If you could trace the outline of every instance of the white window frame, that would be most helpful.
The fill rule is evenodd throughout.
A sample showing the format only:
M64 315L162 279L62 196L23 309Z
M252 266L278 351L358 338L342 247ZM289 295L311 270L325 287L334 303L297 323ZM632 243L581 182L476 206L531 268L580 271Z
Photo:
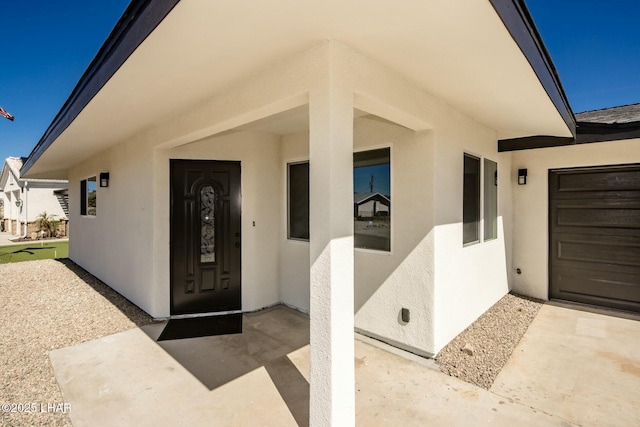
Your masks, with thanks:
M476 153L470 150L463 150L463 160L465 155L467 155L480 160L480 178L479 207L480 211L478 227L479 227L478 240L472 242L464 243L464 217L461 222L463 247L466 248L493 242L499 240L501 235L499 224L497 227L495 238L486 239L485 232L485 184L484 180L485 174L485 159L491 161L496 164L498 188L496 195L496 222L499 218L499 201L500 197L499 192L500 180L500 176L499 172L500 168L500 163L492 158ZM462 196L462 207L464 210L464 186L463 184ZM464 162L463 164L463 182L464 184Z

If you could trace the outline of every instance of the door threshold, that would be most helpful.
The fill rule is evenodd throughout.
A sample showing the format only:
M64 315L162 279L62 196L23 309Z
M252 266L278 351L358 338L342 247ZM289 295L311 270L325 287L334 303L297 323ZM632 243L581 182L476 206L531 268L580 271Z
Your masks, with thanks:
M242 310L232 310L228 311L222 311L202 313L185 314L179 315L171 315L168 319L184 319L189 318L208 317L219 316L233 314L242 314Z

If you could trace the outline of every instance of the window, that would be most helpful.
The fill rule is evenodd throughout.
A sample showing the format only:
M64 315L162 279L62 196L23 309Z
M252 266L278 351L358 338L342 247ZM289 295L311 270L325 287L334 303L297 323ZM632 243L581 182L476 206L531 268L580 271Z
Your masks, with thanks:
M391 250L391 215L390 174L390 148L354 153L354 170L353 174L354 184L354 246L358 248L387 251ZM297 240L309 240L309 162L304 162L287 164L287 210L288 214L287 223L287 238Z
M484 241L496 239L498 237L497 232L498 229L497 218L498 205L497 204L498 190L497 163L487 159L484 159L484 237Z
M481 171L481 159L468 154L464 154L463 202L463 244L468 245L498 238L498 222L497 218L498 208L498 186L497 163L488 159L483 159ZM481 237L480 215L482 209L484 219ZM481 204L481 187L483 191L483 198Z
M97 202L97 180L95 176L81 181L81 215L96 216Z
M309 162L303 162L301 163L294 163L288 164L288 239L309 240Z
M359 248L386 251L391 251L391 194L390 171L390 148L379 149L354 153L354 171L353 175L354 195L354 247Z
M464 159L463 197L463 244L466 245L480 242L480 159L471 155L465 154Z

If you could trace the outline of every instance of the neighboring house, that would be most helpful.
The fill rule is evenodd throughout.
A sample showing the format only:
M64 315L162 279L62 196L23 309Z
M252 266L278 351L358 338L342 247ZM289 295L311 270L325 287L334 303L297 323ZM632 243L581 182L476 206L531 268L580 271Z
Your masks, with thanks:
M640 224L637 202L640 178L640 123L610 124L574 118L553 65L522 0L437 1L402 3L274 0L254 3L209 1L133 1L23 167L25 177L69 179L70 216L74 224L69 257L155 317L215 312L252 311L281 302L311 314L311 420L314 425L353 425L354 401L353 330L425 356L434 354L510 290L545 299L555 296L610 305L640 311L637 256ZM386 228L354 224L354 167L386 170L387 195L377 200L389 213ZM596 207L585 218L580 195L588 192ZM580 257L584 239L591 239L589 256ZM587 279L585 286L568 277L566 273ZM625 213L614 212L616 203L625 202ZM601 269L600 256L615 258Z
M375 192L377 193L354 193L354 216L366 218L380 216L389 216L391 203L390 199L385 195Z
M39 215L45 212L56 220L60 222L58 229L60 235L68 235L68 181L57 179L35 179L21 177L20 170L26 158L10 157L5 160L0 179L0 192L4 207L3 218L3 229L19 237L34 237L39 230L34 223Z

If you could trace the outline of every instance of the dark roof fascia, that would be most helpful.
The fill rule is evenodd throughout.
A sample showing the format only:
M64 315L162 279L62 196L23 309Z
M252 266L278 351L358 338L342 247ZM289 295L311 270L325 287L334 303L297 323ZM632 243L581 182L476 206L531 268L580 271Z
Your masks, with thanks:
M616 123L610 124L578 122L578 134L576 138L576 144L587 143L603 142L610 141L632 139L640 138L640 122Z
M137 48L164 19L180 0L132 0L108 37L80 79L68 98L28 157L21 170L22 175L26 173L40 157L73 121Z
M501 152L543 148L612 141L623 140L640 138L640 122L636 122L617 124L610 124L583 122L577 122L577 133L576 138L547 136L535 136L501 140L498 141L498 151Z
M554 147L575 144L575 138L567 137L543 136L529 136L531 137L526 137L507 139L498 141L498 152L514 151L532 149Z
M524 54L545 90L573 136L576 136L576 121L563 88L557 71L537 29L524 0L489 0L514 40Z

